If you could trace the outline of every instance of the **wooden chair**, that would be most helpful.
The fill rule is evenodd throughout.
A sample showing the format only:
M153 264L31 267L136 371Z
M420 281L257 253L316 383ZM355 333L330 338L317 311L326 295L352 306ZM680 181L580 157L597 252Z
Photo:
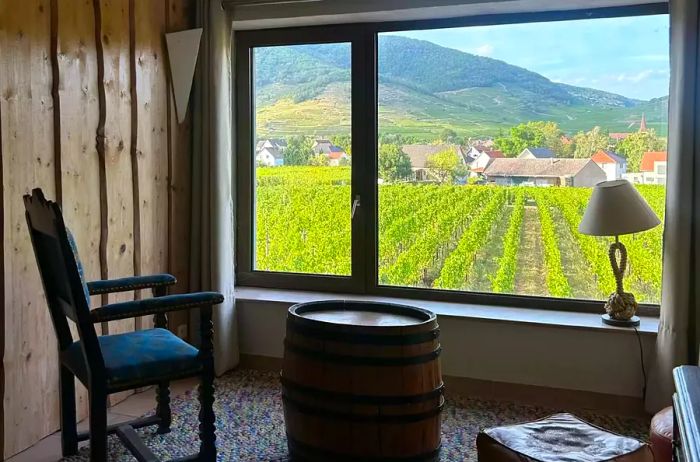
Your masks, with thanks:
M47 201L40 189L34 189L31 196L24 196L26 215L32 242L59 348L62 445L63 456L77 454L79 441L90 439L90 457L92 462L107 461L107 435L115 432L139 461L158 461L138 437L134 429L157 424L159 433L169 433L171 421L169 381L196 376L201 378L199 397L201 408L199 415L200 452L183 460L216 461L215 436L213 346L212 306L223 302L223 295L213 292L166 296L166 288L177 281L170 275L140 276L86 283L74 241L64 223L60 207L52 201ZM114 426L107 426L107 399L110 394L151 385L157 385L157 406L155 415ZM201 319L201 345L198 350L168 331L166 312L200 307ZM98 337L93 324L154 314L155 329ZM90 295L138 290L153 289L154 298L105 305L95 309L90 310ZM87 387L89 394L89 432L78 433L76 425L75 376ZM74 342L67 318L75 323L79 339Z

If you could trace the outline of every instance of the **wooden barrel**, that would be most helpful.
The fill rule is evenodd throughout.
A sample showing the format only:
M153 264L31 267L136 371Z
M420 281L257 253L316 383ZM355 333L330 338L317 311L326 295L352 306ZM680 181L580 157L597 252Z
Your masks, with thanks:
M441 351L438 326L435 315L429 311L409 306L381 303L334 301L295 304L288 312L283 372L281 376L286 429L290 454L294 460L317 461L375 461L418 462L438 460L441 440L440 415L444 402L439 356Z

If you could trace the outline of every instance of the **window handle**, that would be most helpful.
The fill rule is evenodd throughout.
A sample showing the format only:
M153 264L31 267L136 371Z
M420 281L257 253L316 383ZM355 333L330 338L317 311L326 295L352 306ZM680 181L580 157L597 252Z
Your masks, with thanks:
M351 219L355 219L354 218L356 212L356 209L361 206L360 197L360 195L357 195L353 201L351 213Z

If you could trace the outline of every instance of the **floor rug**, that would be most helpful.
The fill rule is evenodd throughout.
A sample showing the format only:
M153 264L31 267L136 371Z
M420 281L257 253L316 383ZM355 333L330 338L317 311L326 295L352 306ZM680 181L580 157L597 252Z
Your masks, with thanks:
M245 370L238 370L217 380L215 410L217 417L217 444L219 461L262 462L287 462L287 454L279 383L277 374ZM480 429L497 425L510 424L536 419L562 410L497 401L492 401L456 396L448 393L446 406L443 413L441 461L447 462L476 461L475 439ZM198 409L197 394L194 390L172 400L173 420L173 431L166 435L156 435L152 429L144 429L138 432L149 447L163 460L195 453L198 447L197 422ZM618 433L642 439L646 438L649 422L643 419L627 418L582 411L575 413L590 422ZM109 438L110 461L134 461L115 436ZM64 462L88 462L88 449L83 447L79 456L63 459Z

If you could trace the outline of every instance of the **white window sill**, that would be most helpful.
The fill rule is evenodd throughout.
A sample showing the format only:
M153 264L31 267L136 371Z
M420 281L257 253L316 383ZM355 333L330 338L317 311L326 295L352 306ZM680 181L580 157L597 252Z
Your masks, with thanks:
M634 333L633 329L610 326L602 323L600 314L499 306L397 298L390 297L289 290L237 286L235 292L236 299L240 301L279 303L287 305L299 303L328 300L376 301L411 305L430 310L439 316L462 318L486 321L516 323L590 330L618 333ZM641 317L641 324L637 329L643 335L655 336L658 330L658 317ZM601 301L601 314L604 308Z

